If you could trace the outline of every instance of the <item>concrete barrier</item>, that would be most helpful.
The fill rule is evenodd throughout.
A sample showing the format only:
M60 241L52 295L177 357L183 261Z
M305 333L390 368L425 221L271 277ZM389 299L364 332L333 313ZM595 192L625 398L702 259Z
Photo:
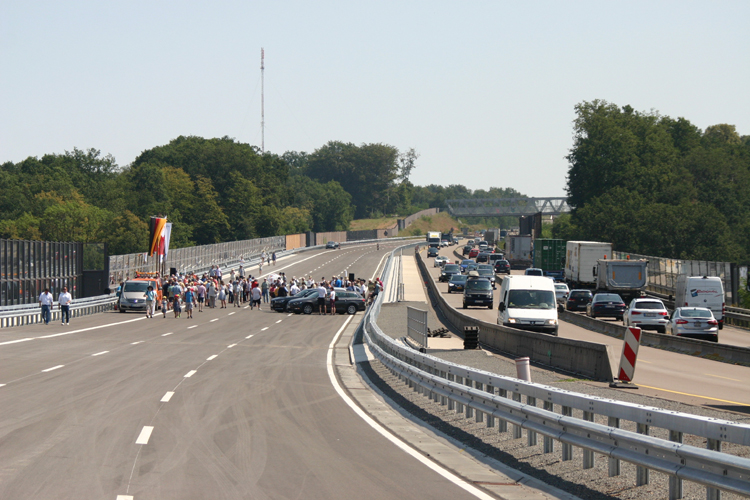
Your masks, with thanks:
M429 273L418 251L417 260L423 278L427 284L428 292L432 301L451 325L460 331L466 326L475 326L479 328L479 338L481 343L514 356L530 358L532 362L568 372L578 374L594 380L613 381L613 373L612 368L615 364L615 356L611 348L607 345L561 338L539 333L520 330L478 320L460 312L446 302Z
M750 347L744 347L711 342L662 334L644 330L641 339L641 345L663 349L735 364L750 365ZM586 329L620 339L624 338L625 327L618 323L607 322L579 314L567 312L560 313L560 319Z

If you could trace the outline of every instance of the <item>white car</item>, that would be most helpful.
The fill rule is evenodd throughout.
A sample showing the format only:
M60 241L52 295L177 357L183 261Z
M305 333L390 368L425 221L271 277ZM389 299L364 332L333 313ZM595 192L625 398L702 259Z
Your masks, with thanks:
M642 329L651 329L655 330L659 333L665 333L667 325L669 322L669 313L661 300L647 297L633 299L630 304L624 312L623 323L626 326L640 327Z
M567 284L561 283L555 283L555 292L556 300L558 304L564 304L568 296L570 291Z
M448 256L438 255L434 260L434 267L442 267L445 263L449 261Z

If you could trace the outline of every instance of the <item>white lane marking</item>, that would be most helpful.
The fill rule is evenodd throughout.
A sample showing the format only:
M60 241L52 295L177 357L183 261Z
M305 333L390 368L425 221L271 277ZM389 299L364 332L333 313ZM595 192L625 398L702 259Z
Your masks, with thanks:
M283 322L281 321L283 320L280 320L276 321L276 324Z
M6 385L7 384L0 384L0 387L2 387Z
M210 361L216 358L217 358L218 355L212 355L206 359L208 360L206 361Z
M154 428L153 426L144 426L136 441L136 444L141 444L143 445L148 444L151 434Z
M230 344L232 345L227 346L227 348L232 348L237 345L236 343L234 344Z
M131 345L135 345L145 342L143 341L135 341L137 342L132 342Z
M234 312L232 312L227 314L229 315L227 316L230 316L236 313Z
M265 327L260 330L263 331L264 331L268 329L270 327Z
M117 495L116 500L133 500L134 497L129 495Z
M248 306L244 306L243 310L244 309L246 309L250 307Z
M168 336L173 334L173 332L169 332L161 335L163 337Z
M185 373L184 378L189 378L197 372L197 370L190 370L186 375Z
M98 356L111 352L109 351L104 351L90 355L93 356Z
M190 329L195 328L199 325L193 325L191 326L190 326L186 329Z
M66 332L61 334L56 334L44 336L36 337L38 339L50 338L55 337L62 335L66 335L88 331L124 324L133 322L138 321L144 320L147 318L144 316L139 318L103 325L83 329L75 330L70 332Z
M249 339L253 337L255 335L250 335L244 338Z
M29 341L34 340L34 338L23 338L25 339L11 340L13 341L0 342L0 345L4 345L17 343Z
M211 319L210 322L213 322L218 321L218 318L214 318L216 319Z
M478 498L484 500L492 500L493 498L460 478L451 472L430 460L409 446L375 421L368 415L347 395L339 384L333 369L333 355L334 347L339 338L354 316L349 316L337 333L329 345L327 355L327 370L330 380L336 391L339 395L350 408L375 430L405 452L459 487L463 489Z
M294 314L292 313L291 313L286 316L289 317L290 317Z
M163 402L169 402L174 393L173 391L167 391L160 401Z
M705 375L718 378L734 381L740 382L741 380L736 379L732 378L715 375L706 373Z
M64 365L59 365L46 369L42 370L42 372L50 372L57 369L64 367Z

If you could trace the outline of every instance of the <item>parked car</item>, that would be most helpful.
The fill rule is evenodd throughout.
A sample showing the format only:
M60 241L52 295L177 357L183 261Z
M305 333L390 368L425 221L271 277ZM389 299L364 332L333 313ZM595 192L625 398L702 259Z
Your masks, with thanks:
M544 276L544 273L542 269L536 268L527 268L524 273L524 275L531 276Z
M470 245L465 245L462 250L462 255L468 255L472 249L472 246Z
M715 318L711 310L707 308L699 307L679 307L674 310L666 327L666 334L709 341L718 342L718 335L719 323Z
M437 255L439 256L435 257L434 263L434 267L440 267L442 266L449 261L448 257L447 256Z
M463 274L455 274L450 277L448 284L448 293L464 291L465 286L468 276Z
M668 311L660 299L648 298L636 298L631 301L625 312L623 323L626 326L640 327L642 329L653 329L660 333L666 333L666 326L669 321L669 315Z
M606 293L598 293L593 296L592 300L587 306L587 315L593 318L602 317L612 317L622 322L626 306L623 300L618 294Z
M493 307L493 287L491 283L487 278L470 276L467 280L464 290L463 303L463 308L465 309L469 306L486 306L491 310Z
M326 249L338 249L340 248L340 244L338 242L330 241L326 243Z
M359 311L364 311L366 307L364 298L356 292L346 290L342 289L336 289L336 298L335 303L336 313L346 313L352 315ZM288 303L288 310L296 314L311 314L320 310L317 303L318 297L316 292L316 294L298 298L294 297ZM326 312L330 313L330 292L326 292Z
M510 274L511 270L509 261L502 259L503 260L498 260L495 262L494 269L495 273L499 274L501 273Z
M588 304L593 300L593 295L591 291L587 289L574 289L569 292L565 305L566 310L571 311L586 310Z
M297 299L313 295L314 293L317 299L317 289L312 288L310 289L306 289L299 292L295 295L291 295L284 297L280 297L272 298L270 302L271 309L278 312L287 312L287 306L289 301L293 299Z
M455 264L446 263L443 268L439 277L439 282L446 282L450 281L451 277L456 274L461 274L461 270L459 265Z
M495 275L494 270L484 268L486 269L477 269L477 271L476 271L480 277L484 278L489 279L492 287L494 290L496 287L496 279Z
M469 258L473 259L473 258L477 257L479 253L479 249L477 248L472 248L469 253Z

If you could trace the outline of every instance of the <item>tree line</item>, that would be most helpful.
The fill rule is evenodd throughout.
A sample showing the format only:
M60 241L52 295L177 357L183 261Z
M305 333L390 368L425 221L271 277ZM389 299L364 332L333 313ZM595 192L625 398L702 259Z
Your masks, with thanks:
M684 118L675 119L655 112L638 112L630 106L620 107L605 101L595 100L577 104L574 125L574 142L567 158L569 165L566 189L572 212L558 218L552 228L552 236L565 239L611 241L616 249L635 253L685 259L749 262L750 256L750 136L741 136L734 125L720 124L701 130Z
M419 156L413 148L403 152L387 144L355 144L332 141L311 153L290 151L280 155L260 152L258 148L227 137L210 139L180 136L167 144L144 151L130 165L119 167L112 155L103 155L97 149L67 151L0 165L0 238L62 241L107 242L111 255L146 251L149 217L157 215L167 216L174 224L171 242L173 248L310 231L317 232L347 230L352 219L395 215L404 216L429 207L445 207L445 198L469 196L473 193L462 186L415 186L408 180Z

